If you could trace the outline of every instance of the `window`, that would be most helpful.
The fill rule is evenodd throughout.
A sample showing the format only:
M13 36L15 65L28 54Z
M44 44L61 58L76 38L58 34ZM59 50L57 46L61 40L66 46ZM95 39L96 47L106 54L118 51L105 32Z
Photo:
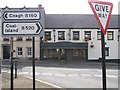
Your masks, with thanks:
M73 40L79 40L79 31L73 31Z
M109 56L109 47L106 47L105 50L105 56Z
M114 40L114 32L112 31L108 31L107 34L107 40Z
M26 41L32 41L32 37L26 37Z
M27 47L27 56L33 57L32 56L32 48L31 47Z
M65 31L58 31L58 40L65 40Z
M87 39L91 40L91 31L87 31L83 32L85 33L85 39Z
M97 31L97 40L101 40L101 31Z
M22 56L23 52L22 54L22 47L17 47L17 54L18 56Z
M17 41L22 41L22 37L17 37Z
M46 31L45 34L45 39L50 40L51 40L51 31Z
M85 49L73 49L72 54L73 60L80 60L87 59L87 53Z
M4 39L3 37L3 41L9 41L9 37L5 37Z

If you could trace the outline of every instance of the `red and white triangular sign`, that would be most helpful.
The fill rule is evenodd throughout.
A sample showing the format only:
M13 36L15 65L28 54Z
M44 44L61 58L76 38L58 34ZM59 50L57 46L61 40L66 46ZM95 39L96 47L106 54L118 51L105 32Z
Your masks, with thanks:
M99 24L101 29L102 29L102 33L105 35L110 21L111 11L112 13L113 4L109 2L105 2L96 0L89 0L88 2L97 20Z

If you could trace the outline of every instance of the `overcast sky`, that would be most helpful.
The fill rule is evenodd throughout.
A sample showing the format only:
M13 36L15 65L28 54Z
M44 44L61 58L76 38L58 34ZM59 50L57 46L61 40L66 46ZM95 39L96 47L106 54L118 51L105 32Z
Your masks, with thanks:
M93 14L93 13L88 3L88 0L0 0L0 8L5 8L3 7L7 6L11 8L20 8L24 6L29 7L36 7L39 5L37 4L42 4L45 9L45 12L48 14ZM119 0L103 0L101 1L112 2L113 4L113 9L112 14L118 14L118 4Z

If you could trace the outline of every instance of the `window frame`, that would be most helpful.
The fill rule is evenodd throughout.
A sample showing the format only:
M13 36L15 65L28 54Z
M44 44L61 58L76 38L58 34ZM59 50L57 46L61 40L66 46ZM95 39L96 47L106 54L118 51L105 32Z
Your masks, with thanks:
M26 41L32 41L32 37L26 37Z
M8 37L3 37L3 41L10 41L10 38Z
M22 56L23 54L23 48L21 47L17 47L17 56ZM21 49L21 50L20 51L20 49ZM20 55L20 53L21 53L21 54Z
M51 40L51 31L45 31L45 39L47 39L47 40ZM46 33L49 33L49 35L46 36ZM47 36L49 36L47 37ZM50 35L50 36L49 35ZM48 38L49 37L49 38Z
M97 40L101 40L101 31L97 31ZM99 37L99 35L100 35L100 36Z
M27 58L28 57L32 57L32 47L26 47Z
M22 37L18 37L17 36L16 41L23 41L23 38Z
M58 40L65 40L65 31L58 31ZM61 36L62 38L59 37ZM62 36L63 36L64 37L62 37Z
M74 31L72 32L73 34L73 38L72 36L73 40L80 40L80 31ZM76 37L77 34L77 38L75 38L74 39L74 35Z
M87 39L86 36L87 35L88 35L88 40L91 40L91 31L84 31L84 38ZM86 34L87 33L88 33L90 34Z
M114 31L107 31L107 40L114 40ZM109 34L110 35L112 35L112 38L109 38ZM113 32L112 33L112 34L109 33ZM111 37L111 36L110 36L110 37Z

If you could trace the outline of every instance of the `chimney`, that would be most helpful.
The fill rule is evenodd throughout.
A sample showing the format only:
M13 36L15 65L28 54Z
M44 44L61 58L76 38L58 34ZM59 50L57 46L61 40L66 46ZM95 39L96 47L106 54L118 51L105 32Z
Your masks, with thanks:
M40 5L39 3L38 8L43 8L41 3Z

